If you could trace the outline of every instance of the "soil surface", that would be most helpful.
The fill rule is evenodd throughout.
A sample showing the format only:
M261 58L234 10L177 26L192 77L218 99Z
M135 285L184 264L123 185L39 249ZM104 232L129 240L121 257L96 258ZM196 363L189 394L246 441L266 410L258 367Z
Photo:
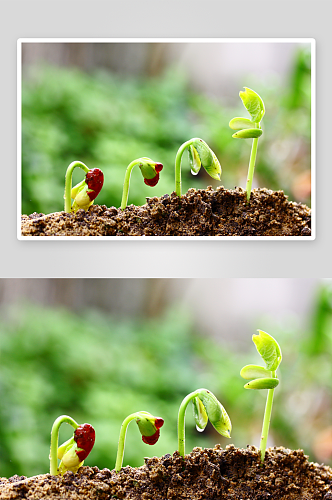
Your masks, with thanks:
M206 449L196 448L183 460L177 452L162 457L145 459L145 465L138 468L124 467L118 474L108 469L99 470L98 467L81 467L76 475L68 471L62 476L41 475L30 478L22 476L14 476L8 479L0 478L0 498L4 500L11 499L71 499L104 500L113 498L133 500L163 500L170 499L211 500L224 499L241 500L332 500L332 471L330 467L309 462L302 450L293 451L283 448L271 448L267 450L264 464L261 466L259 450L251 446L246 449L237 449L232 444L223 449L217 444L214 449Z
M21 235L26 236L311 236L311 210L305 205L289 201L282 191L271 191L264 188L252 190L250 204L246 204L246 192L241 188L226 190L222 186L213 191L211 186L204 190L191 189L180 198L174 192L170 195L166 194L160 198L147 198L147 203L142 206L130 205L123 211L114 207L108 208L104 205L92 205L87 212L81 209L75 213L58 212L46 215L39 213L22 216Z

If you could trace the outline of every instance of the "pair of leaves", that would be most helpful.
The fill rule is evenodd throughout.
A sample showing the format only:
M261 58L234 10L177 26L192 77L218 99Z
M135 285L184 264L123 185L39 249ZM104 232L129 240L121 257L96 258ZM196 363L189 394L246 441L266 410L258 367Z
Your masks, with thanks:
M189 161L191 169L191 173L196 176L202 166L211 177L217 180L220 180L221 171L221 167L219 162L214 152L210 148L204 140L198 138L194 138L188 148L189 157Z
M204 430L209 420L219 434L229 438L232 427L230 419L225 409L214 395L214 394L205 389L200 389L194 393L197 395L192 399L196 428L200 433Z
M259 335L253 335L253 341L259 354L260 354L266 364L265 368L258 365L248 365L242 368L240 373L241 377L247 380L251 380L244 387L248 389L274 389L279 383L279 381L275 374L275 372L282 360L282 356L280 347L274 338L265 332L259 330Z
M238 117L232 119L229 123L230 128L234 130L238 130L238 132L234 133L232 137L235 138L257 138L261 136L263 132L259 125L265 113L265 109L263 101L259 95L249 88L245 87L245 91L240 91L239 95L244 105L251 116L251 120L246 118Z

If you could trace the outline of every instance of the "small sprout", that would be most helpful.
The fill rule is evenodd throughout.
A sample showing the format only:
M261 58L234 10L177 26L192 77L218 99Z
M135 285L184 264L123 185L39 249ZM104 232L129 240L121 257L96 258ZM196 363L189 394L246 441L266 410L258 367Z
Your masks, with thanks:
M281 349L273 337L258 329L259 335L253 335L252 339L256 346L258 352L266 364L266 367L255 365L248 365L242 368L240 374L243 379L252 380L243 386L248 389L267 389L268 391L264 417L260 447L261 458L261 462L264 461L272 408L274 389L280 383L276 375L276 371L282 359Z
M87 210L92 205L94 200L98 195L103 187L104 177L103 173L99 168L90 169L83 163L79 161L74 161L68 166L65 178L65 213L75 212L79 209ZM79 167L86 172L85 179L72 188L72 175L75 167ZM72 199L74 200L72 205Z
M149 158L145 157L142 157L131 162L128 166L126 170L124 182L123 187L123 191L121 205L120 209L124 210L126 208L128 199L131 172L134 166L138 165L140 169L144 179L144 183L149 186L154 187L158 183L159 179L159 174L163 168L163 164L155 162Z
M95 441L95 431L93 427L87 423L80 425L70 417L66 415L62 415L56 419L52 427L51 436L50 465L50 473L53 475L62 474L67 471L71 471L75 473L83 464L85 459L91 451ZM59 447L58 446L58 438L60 425L64 422L69 424L75 429L73 437L68 440ZM58 468L58 459L62 460Z
M258 144L258 139L262 134L260 123L265 113L265 107L263 101L259 95L251 89L244 87L246 91L240 91L239 95L245 107L251 116L251 120L244 118L237 117L232 119L229 123L230 128L238 131L231 136L234 138L253 139L251 152L246 186L247 198L247 202L249 202L250 198L253 178Z
M160 428L164 425L164 420L159 417L155 417L149 413L144 411L140 411L132 414L127 417L123 422L120 431L115 469L116 473L120 471L123 463L124 450L127 428L130 422L135 419L139 429L141 433L143 442L150 445L154 445L158 441L160 434Z
M175 190L178 197L181 197L181 162L182 156L185 150L188 149L190 167L192 175L197 175L201 167L202 166L211 177L217 180L220 180L221 170L220 164L215 154L209 147L206 142L199 138L194 138L182 144L177 153L175 163Z
M178 417L178 449L179 453L183 458L185 455L185 415L186 409L190 401L192 401L195 421L196 425L196 429L200 432L204 430L209 420L218 433L230 439L230 435L232 427L230 419L225 409L217 399L214 394L206 389L198 389L185 397L180 406Z

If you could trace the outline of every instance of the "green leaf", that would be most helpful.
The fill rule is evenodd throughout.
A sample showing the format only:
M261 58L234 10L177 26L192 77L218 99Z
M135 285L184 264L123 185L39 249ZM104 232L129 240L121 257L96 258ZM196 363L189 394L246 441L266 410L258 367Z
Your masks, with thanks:
M233 138L239 138L244 139L253 138L257 138L261 136L263 132L262 129L255 128L251 128L249 129L244 129L237 132L232 135Z
M263 359L265 361L267 370L275 371L278 367L282 359L281 349L275 339L264 331L258 330L259 334L257 335L253 335L252 339L256 346L256 349Z
M195 148L197 152L202 165L205 168L212 164L213 160L212 152L206 142L201 139L197 138L198 139L195 139L192 145Z
M193 175L197 175L201 167L201 162L198 154L196 149L191 145L190 145L188 149L189 159L190 166L191 170L191 172Z
M225 409L214 395L214 394L209 391L205 389L200 389L198 395L205 408L208 417L211 423L217 431L217 432L226 437L230 437L232 427L230 419Z
M221 167L219 162L216 156L213 152L209 147L206 142L201 139L196 138L192 144L192 148L195 149L199 157L201 164L209 175L216 180L220 180L221 171ZM195 174L197 172L194 170Z
M202 432L205 428L207 424L208 420L208 416L206 412L205 408L201 400L197 397L195 397L192 401L193 407L194 417L196 425L196 429L200 432Z
M271 378L272 376L272 372L261 366L255 365L245 365L247 366L243 367L240 373L241 377L247 380L251 380L257 378Z
M250 119L239 117L234 117L229 123L229 127L234 130L239 130L245 128L252 128L255 126L255 122L251 121Z
M258 123L261 121L265 113L265 109L263 101L259 95L251 89L244 87L246 91L240 91L239 95L245 107L251 116L254 123Z
M244 388L249 389L273 389L279 384L279 380L276 378L260 378L251 381L244 385Z
M151 436L156 433L156 428L154 424L155 418L153 415L148 412L142 411L138 412L137 411L137 415L136 422L137 424L141 434L144 436Z

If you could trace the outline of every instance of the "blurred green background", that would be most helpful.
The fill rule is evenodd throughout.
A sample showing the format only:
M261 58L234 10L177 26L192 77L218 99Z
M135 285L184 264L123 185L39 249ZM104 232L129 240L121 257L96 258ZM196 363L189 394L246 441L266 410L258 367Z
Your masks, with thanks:
M253 186L285 191L293 201L311 204L311 131L311 56L309 44L242 44L242 53L227 44L223 47L235 50L234 55L216 51L218 44L201 44L188 46L189 54L186 59L185 49L179 44L108 44L108 47L97 44L66 44L58 58L56 44L36 44L23 44L22 101L22 213L40 212L45 213L63 210L64 177L67 166L74 160L80 160L90 168L101 168L105 175L105 185L95 203L119 207L125 170L133 159L146 156L165 165L159 183L154 189L146 186L138 169L132 172L128 204L144 205L146 197L159 196L174 191L174 166L175 156L180 145L192 137L202 137L216 153L223 170L220 182L213 181L203 170L195 177L191 175L187 158L184 157L182 170L183 193L191 187L202 188L221 185L232 190L235 186L245 186L252 140L234 140L228 122L235 116L248 116L239 97L239 91L245 86L252 88L264 99L266 114L262 122L264 133L260 140ZM268 71L264 66L276 58L276 49L282 49L277 63ZM84 173L76 168L74 175L74 184L82 179ZM76 54L72 61L66 51Z
M278 371L280 383L275 392L269 445L303 448L312 461L332 463L332 382L331 371L332 349L332 280L256 280L100 279L0 279L0 477L16 474L32 475L47 472L51 425L60 414L68 414L80 423L89 422L96 428L96 444L84 464L110 468L114 467L119 432L122 421L129 414L141 409L166 419L158 442L153 448L144 444L135 423L129 425L123 465L142 466L144 457L172 453L177 449L177 414L180 403L187 394L200 387L206 387L218 397L231 417L233 428L231 440L219 436L209 423L203 434L196 431L190 406L186 418L186 453L195 446L210 447L219 442L224 447L231 442L240 447L259 444L266 395L265 391L246 391L239 372L243 365L262 362L250 338L259 327L277 338L283 353L283 360ZM73 431L65 423L60 430L60 443L69 438ZM213 296L219 306L214 307Z

